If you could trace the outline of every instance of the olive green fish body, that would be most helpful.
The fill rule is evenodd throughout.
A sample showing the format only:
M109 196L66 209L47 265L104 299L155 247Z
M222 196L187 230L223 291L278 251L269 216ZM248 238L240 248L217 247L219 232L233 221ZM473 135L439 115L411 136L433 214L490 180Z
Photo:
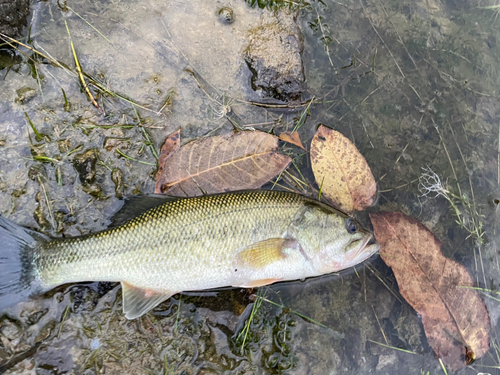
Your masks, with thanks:
M365 259L378 249L378 243L368 244L373 236L346 215L319 202L293 193L266 191L250 191L171 200L140 215L121 226L93 234L66 239L39 239L31 244L33 256L29 267L39 293L68 282L97 281L120 281L124 288L124 310L128 318L139 316L173 294L184 291L230 286L246 287L264 285L277 281L299 279L336 271L348 267Z
M50 288L63 283L93 280L108 281L126 281L138 287L175 291L202 289L221 286L221 279L229 280L233 258L237 251L267 238L281 237L286 231L298 210L305 204L301 196L284 194L279 196L256 194L258 200L237 194L227 194L187 199L180 199L166 203L141 215L122 226L87 236L62 240L58 239L42 244L38 261L38 270L45 287Z

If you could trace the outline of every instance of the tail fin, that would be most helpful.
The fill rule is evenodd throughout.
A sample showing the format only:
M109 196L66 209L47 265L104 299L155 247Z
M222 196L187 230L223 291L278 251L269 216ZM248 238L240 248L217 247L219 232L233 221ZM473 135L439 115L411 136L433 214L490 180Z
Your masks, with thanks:
M28 229L21 227L7 219L0 217L0 311L6 307L16 304L26 299L31 295L40 291L40 281L36 278L35 260L37 243L48 240L48 237Z

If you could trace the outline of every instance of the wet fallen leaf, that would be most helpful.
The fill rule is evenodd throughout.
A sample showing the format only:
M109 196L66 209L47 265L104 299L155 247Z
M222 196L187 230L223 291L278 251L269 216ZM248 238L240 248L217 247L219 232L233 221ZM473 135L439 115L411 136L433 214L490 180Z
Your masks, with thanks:
M237 190L258 188L283 171L290 164L291 158L277 152L278 138L268 133L253 131L204 138L188 143L182 147L178 147L179 138L175 133L167 138L159 160L160 169L158 173L155 189L155 193L164 193L175 196L198 196L204 193L210 194Z
M355 210L362 210L373 204L376 194L376 183L372 173L365 159L357 149L348 139L338 132L321 125L312 140L310 154L312 167L317 184L322 187L322 194L337 207L347 212Z
M441 251L441 243L430 230L416 220L400 213L382 212L370 214L377 240L381 245L380 254L385 263L393 269L401 294L421 316L428 342L435 352L449 368L456 370L462 368L487 352L489 348L490 319L484 302L475 290L468 288L473 286L473 280L464 266L444 256Z
M299 136L298 132L294 132L286 131L288 132L283 132L279 135L279 139L286 142L293 144L305 150L305 148L302 143Z

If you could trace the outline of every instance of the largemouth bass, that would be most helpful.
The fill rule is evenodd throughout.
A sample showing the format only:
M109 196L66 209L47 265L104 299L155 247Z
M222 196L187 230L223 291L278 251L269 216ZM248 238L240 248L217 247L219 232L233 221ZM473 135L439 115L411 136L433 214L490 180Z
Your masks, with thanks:
M243 287L257 287L280 281L308 278L345 269L365 260L379 249L379 245L374 239L372 233L363 228L355 219L321 202L293 193L261 190L238 192L190 198L162 197L159 205L146 211L122 225L92 234L70 238L52 238L19 226L4 218L0 218L0 308L16 303L34 294L39 294L65 283L92 281L122 282L123 310L128 319L139 317L176 293L193 290L201 290L226 286ZM146 197L135 201L134 206L142 206Z

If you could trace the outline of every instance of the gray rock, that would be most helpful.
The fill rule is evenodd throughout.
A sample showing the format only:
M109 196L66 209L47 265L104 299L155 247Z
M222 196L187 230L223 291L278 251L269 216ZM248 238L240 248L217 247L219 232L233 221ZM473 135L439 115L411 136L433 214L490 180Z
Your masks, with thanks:
M253 90L262 90L263 97L269 97L285 101L299 100L304 90L304 75L301 55L303 48L303 36L295 22L295 16L284 11L272 13L267 12L263 13L262 25L249 31L250 43L244 51L244 57L253 75L251 80Z

